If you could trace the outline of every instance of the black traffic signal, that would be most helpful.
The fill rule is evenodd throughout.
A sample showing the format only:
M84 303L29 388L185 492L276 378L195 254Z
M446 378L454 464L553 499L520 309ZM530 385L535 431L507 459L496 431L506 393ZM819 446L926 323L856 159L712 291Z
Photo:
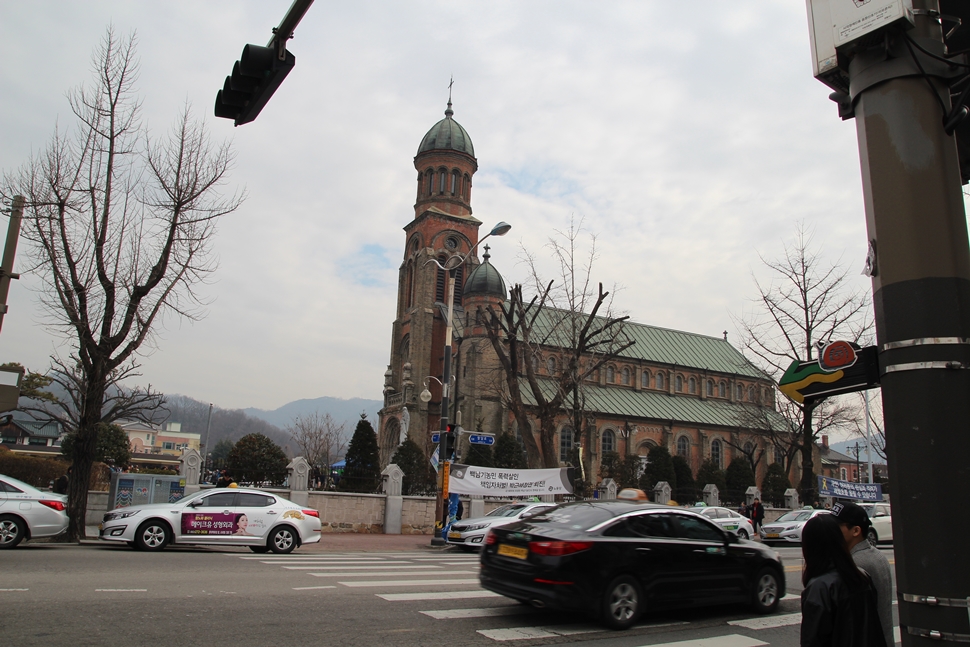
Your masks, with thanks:
M295 64L295 55L284 49L285 59L281 60L275 47L264 47L248 44L244 47L240 59L235 62L231 75L226 77L223 89L218 92L215 104L215 117L233 119L236 126L250 122L255 119Z
M452 457L456 448L455 437L456 437L455 430L458 425L452 424L447 424L447 431L441 433L441 455L443 460L452 460Z

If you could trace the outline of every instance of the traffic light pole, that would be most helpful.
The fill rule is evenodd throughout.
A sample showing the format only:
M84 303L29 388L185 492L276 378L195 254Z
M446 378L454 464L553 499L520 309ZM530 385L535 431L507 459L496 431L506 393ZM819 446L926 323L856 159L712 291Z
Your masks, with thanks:
M970 552L957 547L970 533L970 517L953 513L953 500L965 492L970 479L970 254L956 141L944 131L944 110L950 111L949 89L943 77L954 68L919 53L917 45L942 58L944 47L937 0L914 0L914 24L907 37L899 33L855 54L848 67L860 151L889 466L900 626L903 647L970 641Z
M448 306L447 311L443 365L440 429L441 462L442 466L441 472L442 482L439 490L440 494L436 506L436 527L439 522L441 526L441 533L433 535L432 545L442 545L446 543L447 519L449 512L449 489L450 457L451 449L454 445L450 435L449 428L450 416L449 412L451 379L451 368L453 333L454 290L457 267L465 261L463 257L460 263L454 267L447 270L447 284L446 297Z

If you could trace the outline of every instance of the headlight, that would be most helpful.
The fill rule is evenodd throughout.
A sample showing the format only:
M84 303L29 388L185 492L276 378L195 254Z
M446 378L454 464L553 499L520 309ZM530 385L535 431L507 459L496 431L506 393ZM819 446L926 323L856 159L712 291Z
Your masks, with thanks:
M104 517L104 521L110 521L127 518L135 515L139 513L139 510L130 510L128 511L119 511L111 512L107 513Z
M789 531L797 529L798 527L797 525L793 525L785 528L785 531Z
M466 527L465 532L473 531L488 528L491 524L486 524L478 524Z

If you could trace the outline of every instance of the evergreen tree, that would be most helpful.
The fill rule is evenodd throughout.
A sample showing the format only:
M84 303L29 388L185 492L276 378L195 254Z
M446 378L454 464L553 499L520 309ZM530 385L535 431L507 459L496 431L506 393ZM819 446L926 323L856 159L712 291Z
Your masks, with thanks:
M641 489L650 494L657 482L666 481L670 486L672 491L677 487L676 476L671 456L665 446L654 446L648 452L646 468L639 482Z
M256 485L266 482L276 485L281 485L287 476L287 468L288 460L281 448L265 435L257 433L252 433L244 436L234 445L227 458L227 472L237 482L250 483Z
M354 432L345 459L345 469L338 485L338 490L348 492L373 493L378 491L382 481L377 436L371 424L366 418L366 414L362 413Z
M212 462L212 469L221 469L225 467L227 459L234 445L228 438L222 438L213 447L210 453Z
M697 491L694 478L690 466L685 457L678 454L672 457L672 462L676 479L676 489L674 492L674 499L681 504L689 504L700 500L700 493Z
M396 464L404 473L402 488L402 494L411 496L432 494L435 490L435 480L432 475L430 462L426 455L414 441L407 439L396 451L390 462Z
M709 484L715 484L722 496L726 489L726 476L724 470L720 469L716 463L711 459L706 459L702 464L695 479L696 487L702 491L705 486Z
M110 462L118 467L128 466L131 458L130 443L127 433L119 426L114 424L98 423L97 428L97 443L94 460L106 463ZM61 445L61 453L72 462L75 460L75 447L77 436L76 432L71 432L65 435Z
M638 478L640 459L636 456L621 457L619 453L615 452L607 452L603 454L600 466L600 478L603 479L611 478L615 481L619 489L638 487Z
M745 493L748 487L756 485L756 478L749 461L744 457L739 457L732 460L725 473L725 479L726 491L722 496L723 500L739 504L745 500Z
M503 432L497 439L494 448L493 459L493 463L495 467L506 469L525 469L526 463L523 448L512 433L508 432Z
M787 476L781 463L773 463L768 466L766 474L762 482L761 488L763 501L777 507L781 507L784 503L784 492L792 486Z
M469 444L463 455L463 461L465 464L485 467L493 467L495 464L495 458L491 446L475 444Z

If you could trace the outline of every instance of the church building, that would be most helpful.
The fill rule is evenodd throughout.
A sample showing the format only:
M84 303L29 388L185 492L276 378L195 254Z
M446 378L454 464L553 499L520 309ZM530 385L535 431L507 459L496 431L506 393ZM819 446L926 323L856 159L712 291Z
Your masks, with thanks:
M665 445L672 455L684 455L695 474L703 461L709 458L724 468L745 449L764 456L757 468L757 482L761 482L768 464L780 458L764 436L751 428L751 407L758 407L770 418L774 418L774 384L723 337L713 337L626 321L624 333L636 342L598 372L586 389L586 414L591 423L590 453L594 472L587 478L596 486L601 458L605 452L645 456L652 446ZM414 160L417 187L413 219L405 225L404 251L399 273L397 307L392 327L390 362L384 377L384 405L380 412L379 439L382 463L386 464L406 436L430 453L434 450L430 435L440 427L446 308L447 276L432 260L444 264L449 257L466 255L478 242L481 222L473 216L471 204L473 178L478 165L470 135L456 120L450 99L444 117L422 138ZM499 379L499 363L477 311L503 302L509 296L504 280L490 260L489 248L476 249L456 271L452 371L454 378L452 405L461 413L462 427L496 435L509 431L520 434L503 399L504 380ZM569 461L574 443L568 411L564 410L557 429L561 463ZM552 376L557 369L555 348L535 360L539 375ZM426 387L433 397L426 403L418 396ZM490 221L501 220L501 214L494 214Z

